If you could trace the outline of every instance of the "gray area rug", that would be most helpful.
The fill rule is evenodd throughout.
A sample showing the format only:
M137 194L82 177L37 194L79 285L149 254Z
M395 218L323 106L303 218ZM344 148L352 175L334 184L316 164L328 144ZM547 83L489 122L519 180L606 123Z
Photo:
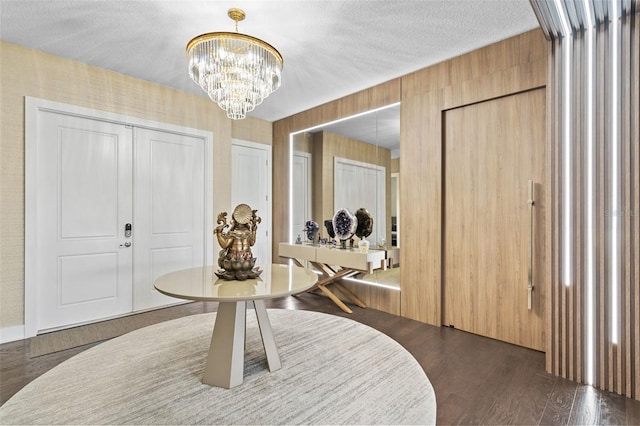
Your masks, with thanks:
M269 315L278 344L283 368L271 374L268 370L254 313L248 311L244 383L230 390L202 385L201 379L216 313L194 315L142 328L96 346L69 359L30 383L0 408L0 424L351 424L436 424L436 401L432 386L419 364L402 346L387 336L367 326L349 319L316 312L272 309Z

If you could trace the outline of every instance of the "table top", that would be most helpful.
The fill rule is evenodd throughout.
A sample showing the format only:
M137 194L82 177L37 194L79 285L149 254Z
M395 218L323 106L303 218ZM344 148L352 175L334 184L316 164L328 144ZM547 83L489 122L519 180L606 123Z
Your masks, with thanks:
M370 273L374 269L382 268L382 263L386 258L386 251L381 249L375 249L371 248L365 252L357 248L349 248L345 249L337 248L332 248L325 246L284 243L279 243L279 256L322 263L332 265L338 265L344 268L348 268L362 271L366 271Z
M214 272L218 270L218 266L206 266L176 271L162 276L155 280L154 287L160 292L166 295L187 300L228 302L276 298L302 292L312 287L317 282L317 275L310 270L295 266L276 264L265 266L263 272L258 278L241 281L219 279Z

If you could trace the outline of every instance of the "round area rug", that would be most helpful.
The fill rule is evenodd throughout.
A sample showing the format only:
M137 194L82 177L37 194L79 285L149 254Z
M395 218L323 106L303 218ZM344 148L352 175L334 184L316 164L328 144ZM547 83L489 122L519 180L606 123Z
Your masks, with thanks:
M282 369L269 373L254 311L247 311L247 326L244 383L229 390L201 384L201 380L216 313L189 316L140 329L96 346L62 363L29 384L0 407L0 424L374 424L436 424L436 403L433 388L418 362L397 342L374 329L349 319L316 312L272 309L268 311L281 357Z

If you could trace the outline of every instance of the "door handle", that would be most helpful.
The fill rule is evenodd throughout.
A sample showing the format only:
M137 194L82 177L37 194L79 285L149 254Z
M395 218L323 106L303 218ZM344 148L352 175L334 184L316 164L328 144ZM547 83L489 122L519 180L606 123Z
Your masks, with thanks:
M533 264L534 236L533 232L534 222L534 207L535 203L534 198L534 184L533 180L528 180L529 188L529 197L528 201L529 209L529 236L528 259L528 283L527 287L528 295L528 309L531 310L532 308L532 292L534 291L533 272Z
M123 244L120 244L120 247L127 247L127 248L131 246L132 244L132 243L128 241Z

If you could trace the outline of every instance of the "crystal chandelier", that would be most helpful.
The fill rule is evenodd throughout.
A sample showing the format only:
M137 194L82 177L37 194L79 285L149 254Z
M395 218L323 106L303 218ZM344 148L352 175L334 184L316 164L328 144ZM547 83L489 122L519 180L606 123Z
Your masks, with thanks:
M245 12L239 9L233 8L228 10L228 16L235 21L236 32L213 32L200 35L190 40L186 47L190 77L223 109L231 119L242 119L268 96L279 87L283 62L282 56L273 46L255 37L238 33L238 22L244 20Z

